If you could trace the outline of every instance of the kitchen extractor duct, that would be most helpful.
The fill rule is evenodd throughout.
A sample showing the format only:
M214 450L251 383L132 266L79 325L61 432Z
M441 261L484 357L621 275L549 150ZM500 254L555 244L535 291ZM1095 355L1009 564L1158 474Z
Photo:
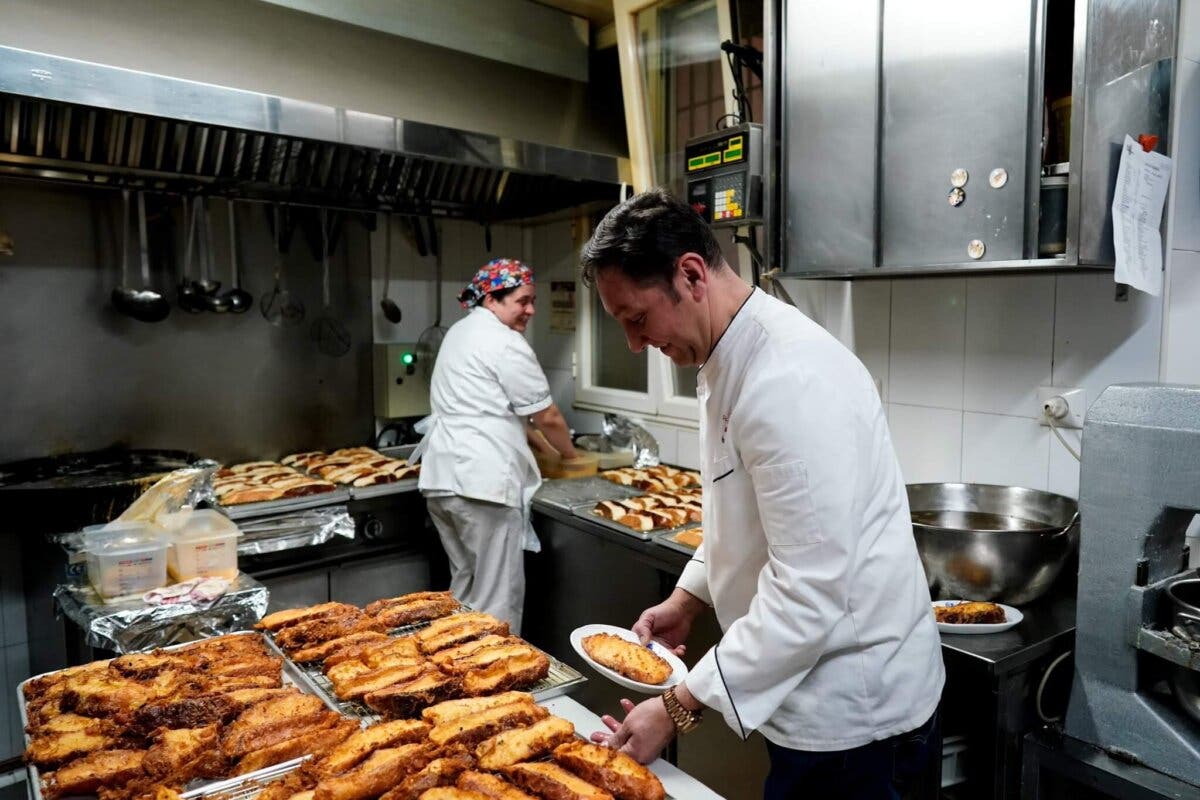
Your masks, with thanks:
M260 200L487 220L517 219L615 198L627 164L617 156L584 152L123 69L0 46L0 175L172 191L199 191Z

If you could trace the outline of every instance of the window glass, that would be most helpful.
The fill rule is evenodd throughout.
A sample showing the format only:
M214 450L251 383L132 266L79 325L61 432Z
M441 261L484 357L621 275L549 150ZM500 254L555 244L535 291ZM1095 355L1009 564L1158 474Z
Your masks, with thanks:
M635 354L630 351L623 331L618 323L604 311L597 292L591 292L593 329L591 338L593 371L592 384L599 387L645 393L648 389L648 356L646 351Z

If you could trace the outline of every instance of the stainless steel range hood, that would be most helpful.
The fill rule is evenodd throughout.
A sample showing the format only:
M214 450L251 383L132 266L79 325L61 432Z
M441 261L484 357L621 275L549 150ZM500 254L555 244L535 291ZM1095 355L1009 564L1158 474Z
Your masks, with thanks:
M255 199L346 208L494 220L523 218L598 201L614 201L628 161L612 155L594 154L194 82L0 46L0 175L177 191L199 191Z

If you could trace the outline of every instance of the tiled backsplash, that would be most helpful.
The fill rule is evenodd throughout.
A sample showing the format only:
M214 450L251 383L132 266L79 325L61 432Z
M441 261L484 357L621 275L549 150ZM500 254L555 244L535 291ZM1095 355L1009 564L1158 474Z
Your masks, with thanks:
M1162 302L1133 291L1127 301L1117 302L1111 272L1062 275L1013 275L920 278L835 283L791 282L788 290L804 295L807 311L856 352L881 384L894 442L907 482L965 481L1019 485L1076 495L1079 466L1038 420L1038 386L1082 387L1090 404L1112 382L1158 380ZM1079 431L1063 432L1077 448Z

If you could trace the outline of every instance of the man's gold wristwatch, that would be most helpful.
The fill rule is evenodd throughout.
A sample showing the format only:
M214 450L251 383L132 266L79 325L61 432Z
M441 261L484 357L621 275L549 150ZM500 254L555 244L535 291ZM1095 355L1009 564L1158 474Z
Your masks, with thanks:
M698 727L702 720L702 711L691 711L683 707L677 698L673 686L662 695L663 703L679 734L686 734Z

